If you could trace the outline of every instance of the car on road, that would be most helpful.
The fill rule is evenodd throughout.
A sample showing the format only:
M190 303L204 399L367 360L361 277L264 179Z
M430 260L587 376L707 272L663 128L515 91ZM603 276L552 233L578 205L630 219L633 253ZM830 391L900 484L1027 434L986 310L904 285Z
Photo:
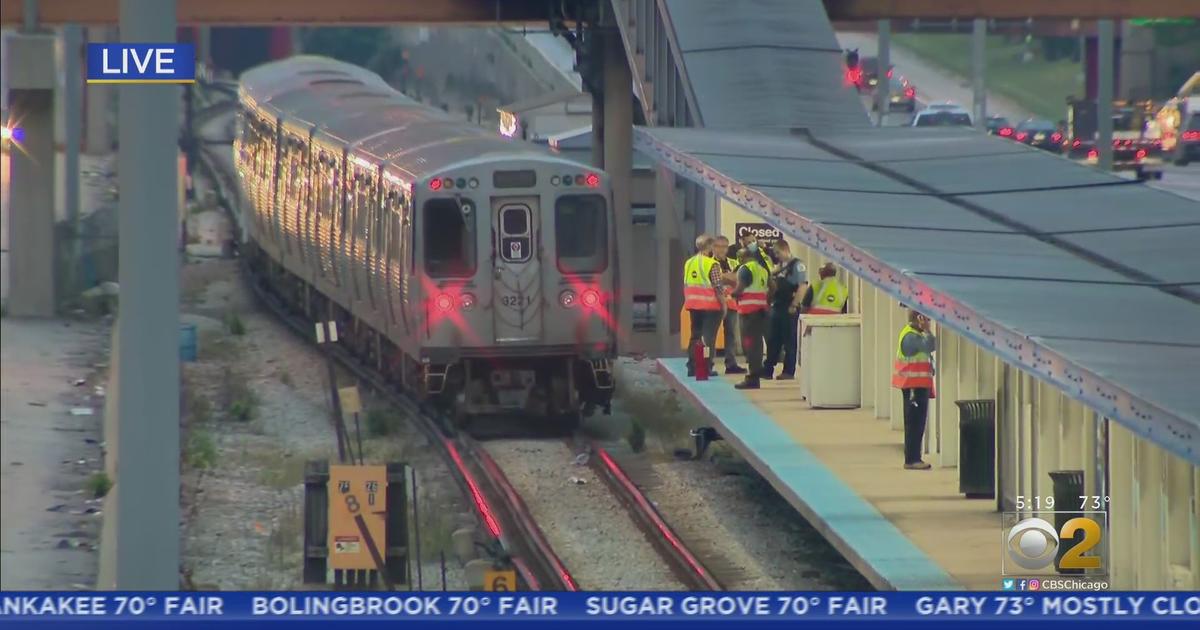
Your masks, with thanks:
M862 57L860 64L862 72L862 78L864 89L873 90L879 85L879 62L877 57ZM894 74L894 67L889 65L886 74L888 78L892 78Z
M989 135L997 135L1003 137L1013 137L1014 130L1008 119L1005 117L993 115L988 117L986 121L986 130Z
M1063 148L1064 132L1054 122L1042 119L1027 119L1016 126L1014 134L1011 136L1013 140L1041 149L1053 152L1061 152Z
M1174 160L1177 165L1184 166L1191 161L1200 161L1200 111L1191 114L1186 125L1181 126L1182 129L1174 151Z
M893 76L889 79L888 112L902 111L911 113L916 110L916 92L915 88L906 78Z
M973 124L970 113L961 106L951 103L934 103L917 113L913 118L911 126L916 127L943 126L963 126L968 127Z

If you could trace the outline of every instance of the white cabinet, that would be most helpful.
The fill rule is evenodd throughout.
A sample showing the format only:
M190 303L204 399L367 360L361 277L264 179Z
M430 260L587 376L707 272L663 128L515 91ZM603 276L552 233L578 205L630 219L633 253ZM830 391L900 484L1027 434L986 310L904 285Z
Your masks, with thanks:
M801 380L802 394L812 408L857 408L860 404L860 337L861 315L809 315L802 318L804 335L801 339Z

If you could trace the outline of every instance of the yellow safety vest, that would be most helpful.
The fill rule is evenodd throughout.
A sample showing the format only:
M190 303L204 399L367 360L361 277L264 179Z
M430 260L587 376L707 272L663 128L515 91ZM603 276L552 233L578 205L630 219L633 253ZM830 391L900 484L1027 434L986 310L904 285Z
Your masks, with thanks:
M742 265L749 269L752 275L752 282L742 293L738 300L738 313L745 314L767 309L767 293L769 273L758 261L751 259Z
M932 390L934 386L932 358L929 353L919 352L911 356L904 356L902 349L902 341L909 333L922 334L910 325L906 325L900 333L897 344L897 349L892 380L892 385L897 388L905 389L912 388L926 388Z
M713 288L710 278L713 267L717 264L714 258L699 253L685 261L684 268L684 308L691 310L710 310L717 311L721 310L721 304L718 300Z
M807 314L841 314L848 296L848 289L834 277L819 281L814 290L813 300Z

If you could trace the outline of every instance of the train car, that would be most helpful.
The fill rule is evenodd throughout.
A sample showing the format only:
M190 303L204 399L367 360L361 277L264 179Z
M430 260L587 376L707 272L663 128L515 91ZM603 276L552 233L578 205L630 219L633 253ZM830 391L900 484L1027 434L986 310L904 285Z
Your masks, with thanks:
M329 59L301 55L244 72L239 90L240 122L235 154L243 195L244 254L272 290L312 321L336 320L341 343L420 396L443 406L461 420L514 412L569 421L610 406L615 384L610 364L616 350L613 297L615 260L609 177L601 171L562 158L537 145L502 138L409 99L366 70Z

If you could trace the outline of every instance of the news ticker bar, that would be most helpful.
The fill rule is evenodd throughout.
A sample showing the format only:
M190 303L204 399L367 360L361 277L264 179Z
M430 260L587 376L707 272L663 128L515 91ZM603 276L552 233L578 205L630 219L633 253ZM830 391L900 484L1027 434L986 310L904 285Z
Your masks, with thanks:
M715 620L749 622L753 621L844 620L961 620L978 619L1083 620L1183 620L1200 618L1200 593L1141 592L1096 594L1032 593L1017 595L927 592L869 593L819 593L797 592L747 593L375 593L162 592L62 593L7 592L0 595L0 626L12 622L52 621L125 622L136 620L177 623L183 621L355 621L484 621L559 622L635 620L686 621Z

